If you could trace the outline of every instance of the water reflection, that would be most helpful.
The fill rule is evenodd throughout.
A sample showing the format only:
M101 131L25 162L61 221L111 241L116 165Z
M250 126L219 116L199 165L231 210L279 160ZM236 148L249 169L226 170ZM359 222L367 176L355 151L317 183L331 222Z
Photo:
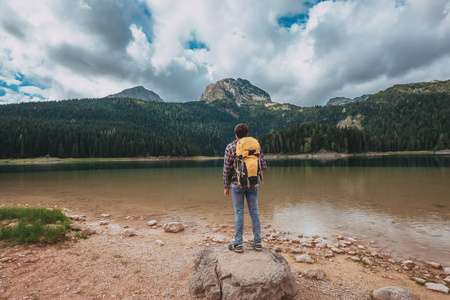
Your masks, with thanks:
M265 183L261 188L259 203L262 223L270 223L277 229L310 235L316 234L329 236L333 233L356 235L366 239L376 241L378 246L394 250L393 254L433 260L450 265L450 161L448 156L352 158L331 161L299 160L268 161L269 168L265 175ZM40 165L0 165L0 204L49 204L70 207L95 216L108 212L118 218L130 215L161 216L172 216L212 224L232 224L234 215L231 201L222 195L222 160L202 161L101 162L78 164ZM249 225L249 217L244 221Z

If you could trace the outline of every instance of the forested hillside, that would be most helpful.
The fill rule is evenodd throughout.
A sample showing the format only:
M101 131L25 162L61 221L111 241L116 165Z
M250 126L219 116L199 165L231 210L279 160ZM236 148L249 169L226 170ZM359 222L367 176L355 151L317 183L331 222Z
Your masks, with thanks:
M248 101L238 106L235 102L219 100L208 104L203 101L180 103L159 103L120 98L112 99L88 99L0 105L0 158L17 158L45 156L74 157L127 157L168 155L172 156L223 155L224 147L234 139L233 127L242 121L250 126L250 135L260 137L266 153L288 153L315 152L322 150L344 152L419 150L435 150L449 148L450 116L450 83L445 82L404 85L396 86L374 95L365 100L343 106L301 107L289 104L263 103ZM355 126L360 129L337 129L338 123L340 127Z

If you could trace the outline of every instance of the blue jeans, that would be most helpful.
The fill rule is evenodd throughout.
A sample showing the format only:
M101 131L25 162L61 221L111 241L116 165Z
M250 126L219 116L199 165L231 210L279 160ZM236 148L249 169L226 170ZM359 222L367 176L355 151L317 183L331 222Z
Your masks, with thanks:
M249 212L252 222L253 231L254 239L254 243L261 243L261 225L258 210L258 187L247 189L239 189L235 187L231 187L231 192L232 198L235 214L235 238L234 245L238 245L243 243L244 212L244 197L246 195Z

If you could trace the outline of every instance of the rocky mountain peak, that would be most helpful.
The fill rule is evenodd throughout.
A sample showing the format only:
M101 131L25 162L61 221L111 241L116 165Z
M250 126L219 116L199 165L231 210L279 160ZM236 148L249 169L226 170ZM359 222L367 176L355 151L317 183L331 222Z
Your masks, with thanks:
M142 86L137 86L132 88L126 89L116 94L114 94L104 97L105 98L131 98L149 102L164 102L160 97L159 95L152 91L148 90Z
M201 95L198 101L205 101L208 103L212 102L216 100L226 100L235 102L238 104L248 101L272 102L269 94L263 90L253 85L247 80L239 78L236 80L232 78L227 78L218 81L215 83L208 85L205 90Z
M354 99L343 97L339 97L331 98L326 104L326 106L338 106L343 105L354 102L357 102L368 98L372 94L365 94L361 96L353 98Z

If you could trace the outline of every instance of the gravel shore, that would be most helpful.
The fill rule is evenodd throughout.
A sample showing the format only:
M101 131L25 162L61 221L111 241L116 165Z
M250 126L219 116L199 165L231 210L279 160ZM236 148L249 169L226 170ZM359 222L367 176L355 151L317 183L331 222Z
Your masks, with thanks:
M177 233L166 233L162 227L163 223L153 226L148 226L145 217L134 217L120 220L108 219L100 225L100 221L106 218L89 218L83 223L94 228L97 232L85 239L79 238L71 238L67 241L57 245L43 246L18 246L0 249L0 299L193 299L188 292L189 282L194 272L193 263L197 252L206 247L214 246L223 237L225 242L230 242L234 233L232 225L217 226L211 225L201 226L190 222L184 231ZM373 291L384 286L403 286L414 292L422 299L449 299L447 295L429 290L411 279L416 273L425 275L428 281L441 282L444 275L442 271L419 266L406 270L400 262L390 263L380 255L371 256L372 266L352 259L352 253L327 255L330 251L329 247L323 249L318 246L304 246L309 237L294 239L284 238L288 233L279 232L267 225L264 231L265 241L263 245L283 255L290 265L300 290L297 299L370 299ZM314 280L302 275L305 270L319 268L327 273L324 280ZM294 248L300 248L302 253L306 253L314 259L314 264L296 262ZM316 237L331 243L338 242L340 238L331 236L327 241L325 237ZM127 237L123 232L129 228L137 235ZM251 230L246 228L245 236L250 240Z

